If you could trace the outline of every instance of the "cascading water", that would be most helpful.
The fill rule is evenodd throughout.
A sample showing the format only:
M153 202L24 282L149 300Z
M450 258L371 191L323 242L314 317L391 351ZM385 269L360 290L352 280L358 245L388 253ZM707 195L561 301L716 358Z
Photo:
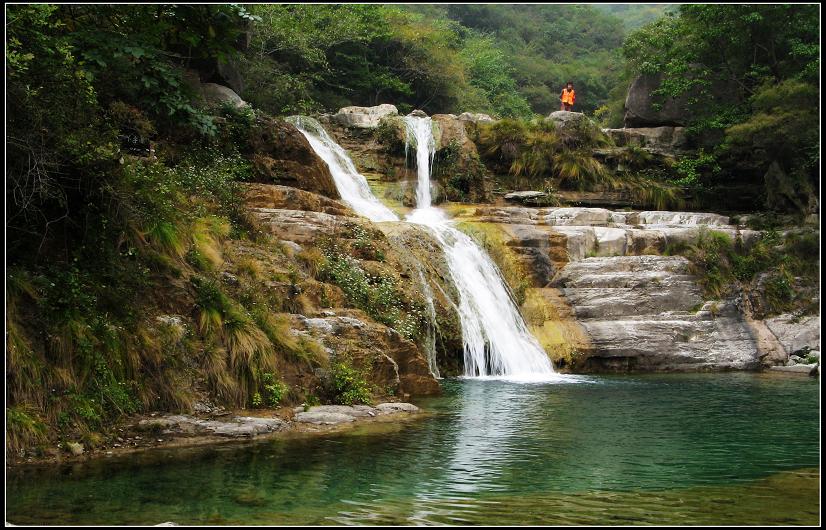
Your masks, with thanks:
M464 366L466 376L502 376L514 378L544 378L554 373L552 365L547 355L528 329L498 269L488 255L469 237L452 226L444 212L431 206L430 185L431 160L435 150L431 119L407 116L405 120L408 132L407 139L414 137L416 142L418 182L417 193L417 208L406 220L429 227L445 251L450 272L460 296L459 310L464 346Z
M431 165L435 148L430 118L408 117L404 118L407 125L407 149L415 141L418 177L417 194L417 208L407 217L407 221L427 227L434 235L444 250L449 270L460 297L458 309L463 336L465 377L499 377L521 380L546 380L554 375L553 367L547 355L528 329L498 269L489 256L469 237L452 226L445 213L431 205L430 181ZM343 200L358 213L376 221L391 221L399 219L372 194L366 180L357 170L346 152L331 138L317 121L307 117L291 117L290 121L305 135L315 151L329 166ZM438 369L431 366L434 375L438 375ZM435 364L435 359L429 359L430 363Z
M371 191L365 177L359 173L351 159L344 149L333 140L317 120L304 116L292 116L287 118L307 139L314 151L327 163L342 199L346 203L357 213L375 221L399 221L399 217L379 201ZM425 340L425 345L429 368L434 377L439 378L440 376L435 357L435 341L436 317L432 291L425 280L423 272L419 269L429 320Z
M344 149L333 140L317 120L303 116L292 116L286 119L298 128L308 141L313 149L327 164L343 201L356 212L374 221L398 221L399 217L377 199L372 193L365 177L359 173Z
M406 158L410 146L414 147L416 154L416 163L418 168L427 168L426 172L419 170L416 194L417 202L417 207L431 204L430 174L435 153L435 140L432 133L432 123L430 117L422 117L406 116L404 120L406 127L406 139L405 148Z

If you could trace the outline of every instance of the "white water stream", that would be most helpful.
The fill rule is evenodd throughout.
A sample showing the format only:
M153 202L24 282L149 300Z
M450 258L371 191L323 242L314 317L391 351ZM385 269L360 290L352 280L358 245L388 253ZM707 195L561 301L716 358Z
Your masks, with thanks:
M449 270L460 297L458 308L464 344L464 376L469 377L492 377L525 381L546 380L555 376L553 367L546 353L528 329L498 269L489 256L469 237L454 227L443 211L431 205L430 176L435 145L430 118L407 116L405 120L407 127L407 147L415 147L418 173L417 196L417 208L407 217L406 221L424 226L432 232L444 250ZM346 152L331 138L317 121L307 117L294 117L290 119L306 137L315 151L329 166L343 200L358 213L374 221L398 220L397 216L379 201L371 192L366 180L357 170Z
M317 120L303 116L292 116L286 119L295 125L306 138L315 152L327 163L342 200L356 212L374 221L398 221L399 217L383 204L372 193L365 177L358 172L354 164L344 149L333 140Z

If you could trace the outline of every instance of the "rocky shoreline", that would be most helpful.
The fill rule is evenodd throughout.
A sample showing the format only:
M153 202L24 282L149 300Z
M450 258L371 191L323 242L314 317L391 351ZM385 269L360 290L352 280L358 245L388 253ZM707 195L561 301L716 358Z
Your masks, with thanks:
M7 467L26 465L46 465L82 462L100 458L114 457L157 449L166 449L256 441L278 437L309 436L347 431L357 426L373 423L400 423L428 417L427 413L411 403L388 402L375 405L336 405L302 406L272 410L243 411L247 414L255 412L256 416L235 414L222 408L211 409L193 414L152 414L133 418L116 428L111 438L93 448L88 448L80 442L62 442L41 456L7 459Z

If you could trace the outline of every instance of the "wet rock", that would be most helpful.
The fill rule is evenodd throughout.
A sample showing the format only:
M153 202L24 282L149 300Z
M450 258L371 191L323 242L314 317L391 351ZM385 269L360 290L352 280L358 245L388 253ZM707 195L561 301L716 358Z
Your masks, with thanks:
M331 425L353 422L356 418L352 415L336 412L312 411L300 412L294 416L294 421L301 423L305 423Z
M383 403L376 405L375 409L379 411L382 414L392 414L402 412L408 413L412 413L419 412L420 409L414 405L409 403L403 403L391 402L389 403Z
M294 125L283 120L272 118L259 118L250 131L249 140L253 153L252 160L255 179L260 182L285 185L321 194L334 199L340 198L337 188L327 165L314 151L305 137Z
M379 106L365 107L352 106L342 108L330 119L344 126L365 129L372 129L377 127L381 119L387 116L398 115L398 110L394 105L388 104L377 105Z
M174 433L205 434L212 434L230 437L249 437L282 430L287 426L283 420L276 418L266 418L237 416L226 420L205 420L186 415L171 415L151 420L141 420L138 425L144 428L152 429L160 427Z
M415 117L420 117L425 118L423 117L428 117L427 113L419 109L414 110L408 114L408 116Z

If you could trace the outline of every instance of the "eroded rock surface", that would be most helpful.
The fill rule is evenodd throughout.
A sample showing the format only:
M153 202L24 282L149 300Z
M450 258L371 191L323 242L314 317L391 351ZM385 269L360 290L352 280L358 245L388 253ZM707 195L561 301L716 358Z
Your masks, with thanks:
M301 132L292 124L282 120L271 118L258 120L250 132L249 139L253 154L253 169L256 180L266 183L285 185L320 194L336 199L341 198L327 164L317 155Z
M475 222L497 227L509 254L519 260L532 289L543 290L545 296L569 305L572 317L557 307L548 314L528 318L536 335L544 329L564 331L579 351L569 361L573 370L584 371L757 369L760 365L760 354L752 331L736 303L730 300L711 301L704 298L696 277L691 274L688 261L682 257L660 255L670 243L694 243L704 230L724 233L749 245L759 237L759 232L741 229L729 224L728 217L712 213L649 211L614 211L602 208L532 208L513 206L479 206L472 216ZM538 306L531 309L526 302L522 312L536 315ZM585 339L577 332L577 325L584 330Z

